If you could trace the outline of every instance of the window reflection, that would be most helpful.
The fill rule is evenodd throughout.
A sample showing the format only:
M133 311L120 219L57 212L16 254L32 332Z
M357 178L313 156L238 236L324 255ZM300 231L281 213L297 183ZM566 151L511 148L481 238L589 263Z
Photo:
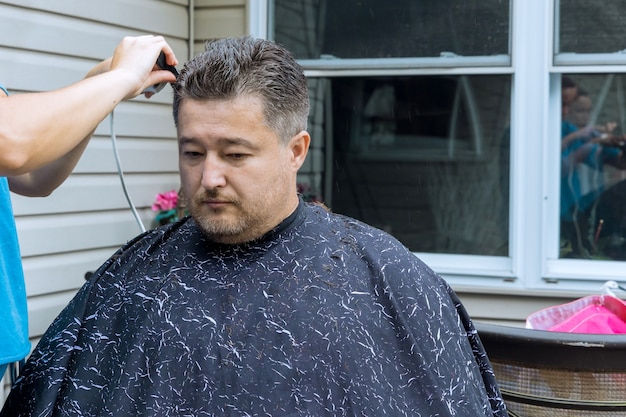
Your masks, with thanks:
M313 132L314 154L321 151L331 162L323 173L326 186L323 198L333 211L355 217L389 232L414 251L508 256L508 220L509 140L508 129L510 94L510 76L482 76L349 77L310 79L313 104L310 128Z
M561 244L560 257L626 260L626 137L623 130L626 125L626 105L624 101L624 76L620 74L589 74L585 75L563 75L562 80L561 167L560 240Z
M501 0L395 0L391 1L371 0L274 0L273 14L275 22L274 29L274 39L288 48L300 59L341 58L439 57L443 52L466 56L486 56L509 53L509 2Z

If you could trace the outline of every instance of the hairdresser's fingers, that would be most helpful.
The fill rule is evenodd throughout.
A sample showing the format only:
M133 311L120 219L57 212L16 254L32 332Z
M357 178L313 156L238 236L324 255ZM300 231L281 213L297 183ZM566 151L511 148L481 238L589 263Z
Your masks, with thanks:
M161 49L161 50L165 55L167 64L173 66L177 66L179 62L173 50L169 44L163 40L163 45Z
M162 51L165 55L167 64L176 65L178 62L174 53L171 47L162 36L145 35L137 37L125 37L120 43L116 49L111 62L111 69L124 71L130 74L136 81L134 88L126 98L130 98L139 94L147 88L152 85L164 82L171 82L175 81L175 77L169 71L165 71L155 68L156 59Z

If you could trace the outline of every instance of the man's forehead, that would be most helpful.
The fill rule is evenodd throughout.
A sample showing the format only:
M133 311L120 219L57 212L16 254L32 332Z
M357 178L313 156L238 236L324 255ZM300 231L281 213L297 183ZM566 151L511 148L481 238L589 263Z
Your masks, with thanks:
M201 99L188 97L181 100L178 115L178 128L186 124L195 123L194 119L206 120L217 114L215 110L221 110L221 116L227 115L229 117L241 118L246 117L255 119L254 122L271 129L269 124L263 99L259 95L243 94L232 98L221 98ZM206 114L207 118L203 115Z

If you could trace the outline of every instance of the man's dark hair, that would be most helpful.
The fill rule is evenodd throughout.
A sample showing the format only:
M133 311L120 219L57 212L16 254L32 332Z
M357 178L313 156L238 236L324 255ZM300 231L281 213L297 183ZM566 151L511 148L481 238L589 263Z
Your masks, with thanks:
M207 40L204 52L198 54L185 65L174 87L174 95L173 112L175 124L178 125L178 113L180 105L185 98L200 100L229 100L246 95L255 96L261 99L264 107L265 120L268 126L276 132L285 144L294 134L306 129L310 107L307 82L302 69L291 53L282 46L274 42L246 36L242 37Z
M578 86L574 80L571 77L563 75L561 79L561 89L570 88L578 87Z

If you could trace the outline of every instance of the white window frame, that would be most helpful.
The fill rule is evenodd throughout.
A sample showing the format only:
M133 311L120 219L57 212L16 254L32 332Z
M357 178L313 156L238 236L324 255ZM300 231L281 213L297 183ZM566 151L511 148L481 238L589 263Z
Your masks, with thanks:
M485 75L512 74L511 109L511 146L509 248L509 256L505 257L420 253L415 253L457 289L474 292L560 294L576 291L597 292L600 284L608 279L626 279L624 262L559 259L559 183L560 145L558 140L547 139L560 137L560 74L566 72L626 72L625 65L596 65L600 62L618 63L616 54L611 54L613 61L597 61L608 54L589 54L585 57L562 54L554 57L555 12L558 0L511 0L510 57L455 57L372 60L303 60L306 75L312 77L335 76L424 75L448 74L461 75L481 74ZM270 0L248 0L248 20L251 35L266 38L271 23L267 19Z

